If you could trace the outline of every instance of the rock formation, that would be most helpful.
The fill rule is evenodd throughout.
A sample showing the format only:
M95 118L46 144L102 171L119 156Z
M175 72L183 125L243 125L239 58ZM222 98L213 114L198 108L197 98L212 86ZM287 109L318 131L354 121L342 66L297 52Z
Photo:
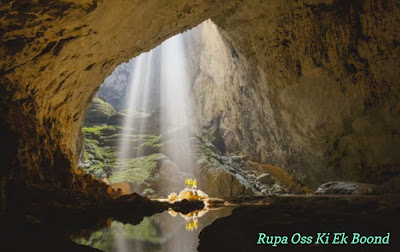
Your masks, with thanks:
M87 125L94 124L102 124L107 123L110 117L116 113L115 109L111 105L97 97L95 97L92 102L92 103L87 112L85 116L85 122Z
M399 67L399 43L399 32L392 29L398 21L399 10L393 1L377 4L369 1L360 1L349 3L345 1L326 1L290 2L269 1L242 4L229 16L216 17L212 21L218 26L204 25L202 35L190 42L203 40L195 46L205 46L203 50L194 51L192 56L195 84L194 88L198 120L205 129L216 128L220 134L227 152L247 155L250 159L283 167L301 181L313 187L327 181L338 179L353 180L371 183L380 183L399 173L399 141L397 129L399 125L399 96L398 73L394 69Z
M217 25L225 45L220 54L230 54L231 60L225 69L237 72L231 76L212 71L212 65L220 66L221 62L208 62L209 58L204 55L200 67L212 81L207 85L196 87L197 103L203 105L198 112L202 126L216 128L219 144L226 153L245 154L253 160L282 167L304 183L315 187L323 182L344 178L355 181L380 183L399 173L399 98L400 36L398 31L400 8L396 0L380 1L366 0L362 1L328 0L284 1L273 0L213 1L208 0L190 1L171 0L155 1L92 0L36 1L6 1L0 5L0 135L5 141L0 142L2 176L8 180L18 180L26 184L39 183L52 184L71 189L79 189L81 177L77 175L77 163L82 143L78 141L84 114L88 108L95 92L103 81L120 63L151 49L170 36L195 26L209 18Z

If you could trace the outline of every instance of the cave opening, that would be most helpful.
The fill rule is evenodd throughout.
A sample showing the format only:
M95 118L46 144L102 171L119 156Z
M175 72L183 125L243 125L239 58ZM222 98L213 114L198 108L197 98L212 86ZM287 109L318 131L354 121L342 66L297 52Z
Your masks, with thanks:
M155 48L138 56L119 66L105 80L96 93L84 119L83 130L85 137L79 164L84 171L108 184L121 195L137 193L155 200L194 200L212 197L235 197L255 195L261 195L260 182L251 179L239 170L244 170L239 157L234 158L227 156L213 143L213 131L199 130L194 106L203 101L194 101L196 84L198 89L205 80L198 72L213 77L211 72L202 71L200 58L206 56L216 62L214 52L221 49L225 50L224 61L233 62L232 49L225 44L215 24L209 19L199 25L183 33L178 34L168 39ZM231 214L234 207L223 207L217 210L207 207L185 214L179 213L171 209L163 213L147 218L138 225L126 224L119 221L113 221L106 227L93 233L88 237L75 237L74 242L106 251L122 251L135 249L139 251L195 251L198 245L197 238L200 231L214 220ZM228 180L236 180L236 188L231 188ZM225 181L229 177L225 187L219 187L220 180ZM221 174L212 174L216 170L220 170ZM212 69L217 72L225 69Z
M195 172L193 156L199 155L192 151L192 145L196 138L194 132L192 105L192 81L190 77L187 51L190 46L193 51L193 44L187 45L194 36L200 37L205 25L213 26L210 20L189 31L171 37L155 48L132 59L128 62L118 66L100 87L84 119L85 146L81 161L83 169L97 178L111 184L114 189L121 189L123 194L135 192L148 196L166 197L172 192L178 192L185 187L185 179L199 174Z
M64 0L60 1L6 1L0 5L0 166L0 248L21 251L94 250L82 244L109 251L150 250L188 251L261 250L271 245L260 240L265 246L256 245L257 233L267 238L272 230L280 237L296 233L311 237L322 230L350 234L364 230L367 235L397 237L400 183L399 92L399 7L396 1L297 1L183 1L179 0L157 1L86 1ZM164 65L162 50L154 47L207 19L198 34L181 33L189 76L173 76L174 80L189 78L189 89L177 87L178 81L170 84L175 89L162 88L158 79L169 79L162 69L179 68L181 62L169 60ZM112 77L105 79L122 62L128 62L120 67L116 82L142 83L113 90ZM203 195L197 195L192 181L185 178L196 178ZM313 244L284 244L288 250L295 246L307 248ZM393 248L399 239L391 239L387 249ZM364 249L365 244L359 244L345 249ZM189 93L190 106L185 106L185 93ZM176 57L178 50L164 50L164 56L172 52ZM204 199L186 201L194 196ZM333 244L326 244L327 248L337 249Z

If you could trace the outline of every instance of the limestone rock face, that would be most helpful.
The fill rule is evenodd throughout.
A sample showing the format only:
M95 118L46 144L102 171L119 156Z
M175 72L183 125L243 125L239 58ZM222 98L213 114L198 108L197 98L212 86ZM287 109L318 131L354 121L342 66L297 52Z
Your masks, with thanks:
M196 103L200 105L197 113L202 126L213 126L217 129L219 144L228 153L246 154L253 160L283 167L304 183L314 186L339 178L350 180L382 182L399 171L400 124L399 113L400 75L399 24L400 8L396 0L380 1L309 0L303 1L254 0L216 1L203 0L195 1L168 0L156 1L131 1L66 0L62 1L3 1L0 7L0 130L10 141L0 142L1 150L13 149L0 161L7 179L18 179L29 183L44 182L72 188L75 179L80 180L80 176L75 176L78 151L77 142L84 114L88 108L95 92L103 81L120 63L151 49L167 38L192 27L209 18L218 26L221 34L218 53L219 59L213 59L206 55L201 56L195 87ZM209 38L218 35L210 29Z
M208 194L214 197L220 197L224 198L241 196L248 195L253 195L253 192L249 186L246 186L247 183L244 181L239 179L231 173L224 167L220 166L221 167L212 167L206 170L201 172L202 178L200 185L201 186L207 189Z
M371 1L245 1L229 14L216 17L212 21L219 27L205 26L201 37L204 50L193 51L192 60L195 84L194 88L198 120L205 129L217 128L224 142L223 146L227 152L248 155L250 159L284 168L302 182L316 188L319 184L336 179L341 179L373 183L381 183L399 172L400 154L400 138L397 130L400 126L399 81L399 46L400 32L394 28L399 25L400 7L393 1L378 3Z

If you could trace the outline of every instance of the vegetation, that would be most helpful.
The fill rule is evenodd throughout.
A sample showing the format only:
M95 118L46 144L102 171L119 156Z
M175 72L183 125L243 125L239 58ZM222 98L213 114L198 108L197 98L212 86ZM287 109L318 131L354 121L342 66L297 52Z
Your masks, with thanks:
M145 184L153 178L154 170L158 167L158 162L166 158L165 154L158 153L147 156L140 157L128 159L121 162L117 162L113 173L109 179L110 183L114 184L122 182L129 182L137 184Z
M199 144L201 151L202 155L200 159L197 162L197 166L201 168L205 168L218 167L222 165L220 161L218 161L215 148L210 142L210 138L213 139L212 134L211 132L210 134L202 138L203 137L197 137L197 141Z
M103 251L112 251L115 244L115 239L122 239L128 242L139 242L152 247L159 247L161 252L161 244L165 242L165 239L161 237L158 231L159 230L158 223L154 219L148 218L144 218L142 222L137 225L125 224L115 221L112 222L110 227L92 233L88 239L82 238L75 241L80 244L90 246L99 249Z
M159 161L165 158L159 151L163 145L160 135L146 134L148 135L139 135L127 132L122 134L122 128L118 126L108 125L95 125L91 127L84 127L83 130L85 137L85 148L83 158L85 164L85 170L99 179L107 178L111 184L125 182L139 184L145 184L152 179L154 171L157 167ZM131 142L131 147L130 151L133 156L122 161L118 161L117 157L118 145L121 140ZM135 157L136 153L142 153L148 156ZM145 192L152 194L149 190Z

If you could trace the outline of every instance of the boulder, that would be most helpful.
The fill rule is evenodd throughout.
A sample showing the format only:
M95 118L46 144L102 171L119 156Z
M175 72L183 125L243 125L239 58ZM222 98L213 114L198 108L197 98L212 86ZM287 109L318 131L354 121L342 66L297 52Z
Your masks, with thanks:
M102 124L107 123L108 120L110 116L114 115L116 112L112 105L101 99L95 96L90 107L85 116L85 124Z
M376 192L377 186L372 184L367 184L355 182L337 181L333 181L335 182L330 182L323 184L317 189L315 193L317 194L332 195L356 195L375 194Z
M184 199L189 200L202 200L208 198L209 196L200 190L195 190L187 189L187 188L183 190L179 193L179 199L184 200Z
M223 197L221 198L230 197L234 197L253 194L252 190L246 180L240 175L231 173L227 168L222 165L215 167L211 167L203 166L200 171L201 179L199 185L203 188L213 197Z
M120 189L122 194L124 195L129 194L133 193L132 192L131 188L130 183L126 182L122 182L114 184L113 183L112 187L115 191L116 190Z
M179 199L178 195L176 193L172 193L168 195L168 200L171 202L173 202Z

